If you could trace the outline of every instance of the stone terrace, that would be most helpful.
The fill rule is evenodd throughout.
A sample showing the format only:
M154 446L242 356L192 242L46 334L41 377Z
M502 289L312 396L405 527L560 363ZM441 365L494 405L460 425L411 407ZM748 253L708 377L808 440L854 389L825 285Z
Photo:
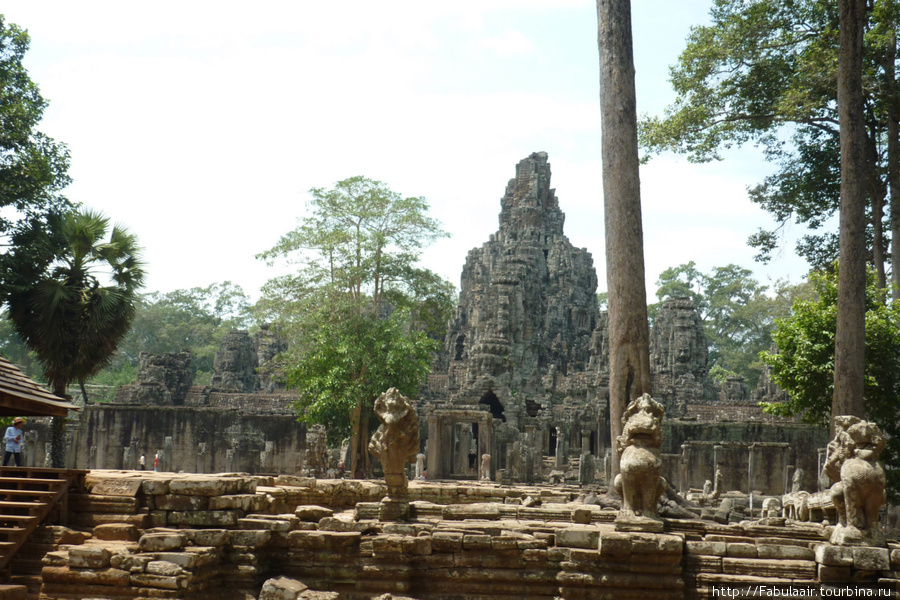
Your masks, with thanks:
M835 547L822 542L823 527L808 524L769 528L749 521L724 525L706 521L667 519L663 534L617 532L612 522L617 512L576 501L586 490L571 486L504 486L476 483L410 482L411 519L401 524L377 521L378 503L386 491L383 483L373 481L323 480L287 476L255 477L243 474L195 475L125 471L92 471L87 478L87 492L70 496L70 529L49 526L38 532L41 544L32 544L30 559L13 563L13 583L28 584L30 596L41 600L99 598L241 599L272 598L368 599L384 594L421 600L643 598L706 598L711 584L737 584L883 581L896 589L900 575L900 544L893 542L889 549ZM293 578L267 584L268 592L260 590L266 580L277 577Z

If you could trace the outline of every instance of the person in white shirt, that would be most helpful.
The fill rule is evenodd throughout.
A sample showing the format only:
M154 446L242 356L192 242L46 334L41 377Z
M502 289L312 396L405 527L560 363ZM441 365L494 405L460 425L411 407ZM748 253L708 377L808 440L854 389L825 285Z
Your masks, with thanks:
M22 467L22 448L24 444L22 430L25 424L25 419L18 417L13 420L13 424L7 428L4 436L5 446L5 452L3 462L3 466L7 466L13 456L17 467Z

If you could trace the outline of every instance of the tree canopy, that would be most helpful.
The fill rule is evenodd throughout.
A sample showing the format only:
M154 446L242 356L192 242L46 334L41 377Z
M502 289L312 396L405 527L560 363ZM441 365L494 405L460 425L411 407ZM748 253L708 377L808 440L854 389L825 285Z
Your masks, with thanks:
M28 33L16 25L8 23L0 14L0 209L0 302L5 302L10 292L30 286L45 270L60 242L49 229L50 221L62 215L72 207L60 193L70 182L68 175L69 155L67 148L37 130L48 103L41 95L38 86L31 80L22 62L31 42Z
M772 366L772 379L789 394L789 400L781 403L766 403L763 408L770 413L787 416L798 416L806 422L828 426L831 419L835 364L834 360L838 286L835 272L812 272L808 278L817 296L794 301L790 315L777 319L773 338L778 351L762 353L762 360ZM878 286L877 277L873 269L869 269L866 290L866 362L864 398L866 416L874 421L888 433L889 439L884 461L889 465L900 466L900 408L896 400L900 391L900 302L886 299L886 291ZM894 497L900 497L900 470L887 471Z
M721 158L720 150L748 143L758 144L778 170L749 190L750 199L770 213L778 223L772 230L760 230L749 242L760 250L758 257L765 262L779 243L778 230L792 219L813 231L798 243L797 251L816 268L827 268L837 256L837 235L824 226L839 206L840 162L837 99L839 29L837 5L823 0L750 0L715 0L710 12L711 25L692 27L685 49L669 73L678 97L662 116L641 119L640 145L651 153L668 150L686 154L691 161L702 162ZM892 197L890 213L895 237L900 220L900 155L897 124L900 119L900 88L896 82L897 27L900 22L900 4L894 0L874 0L865 35L863 86L865 93L866 163L865 177L868 199L868 245L870 258L883 281L888 237L883 221L886 197Z
M268 281L257 309L288 340L289 348L281 357L281 368L289 382L302 393L297 408L301 419L326 424L332 438L351 435L351 471L355 474L368 473L367 435L374 400L391 385L414 397L416 385L428 371L436 341L442 337L452 309L453 286L417 263L423 247L444 234L437 222L427 216L428 202L422 197L403 197L383 183L358 176L337 182L332 189L312 188L307 206L308 213L294 230L284 235L272 249L258 256L271 263L282 260L298 267L297 272Z

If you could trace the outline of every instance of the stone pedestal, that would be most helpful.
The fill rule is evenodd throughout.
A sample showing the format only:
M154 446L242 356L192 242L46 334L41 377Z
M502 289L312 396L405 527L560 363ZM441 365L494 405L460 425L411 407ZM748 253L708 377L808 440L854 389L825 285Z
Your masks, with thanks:
M386 522L404 521L408 520L410 507L409 502L405 499L395 499L386 497L379 502L378 512L379 520Z

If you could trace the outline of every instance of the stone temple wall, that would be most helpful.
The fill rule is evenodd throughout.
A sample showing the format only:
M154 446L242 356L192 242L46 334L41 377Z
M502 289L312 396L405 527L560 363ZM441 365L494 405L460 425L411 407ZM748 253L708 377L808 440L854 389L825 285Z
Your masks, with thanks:
M306 452L306 427L293 416L252 414L214 408L111 406L85 406L83 411L71 414L67 428L68 438L67 467L83 469L139 469L139 456L144 455L147 469L152 470L156 452L160 454L160 470L193 473L231 472L300 474L303 470ZM49 442L49 419L31 419L26 434L26 466L44 466Z

